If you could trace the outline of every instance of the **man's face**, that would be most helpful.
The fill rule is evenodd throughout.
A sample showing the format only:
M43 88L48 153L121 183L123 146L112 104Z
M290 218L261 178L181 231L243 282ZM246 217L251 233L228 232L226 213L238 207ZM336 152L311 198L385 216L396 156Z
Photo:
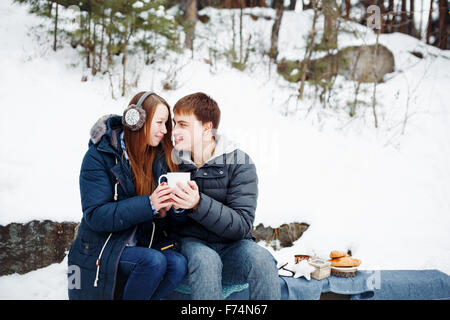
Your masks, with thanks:
M193 113L188 115L186 114L174 114L174 126L172 132L174 139L174 148L179 151L189 151L193 153L195 149L196 150L202 150L203 136L203 129L202 122L198 120Z

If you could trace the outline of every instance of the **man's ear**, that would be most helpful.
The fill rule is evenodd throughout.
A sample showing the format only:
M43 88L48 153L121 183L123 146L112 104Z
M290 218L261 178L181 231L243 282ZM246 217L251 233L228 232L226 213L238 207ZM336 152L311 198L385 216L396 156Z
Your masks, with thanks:
M211 121L207 122L204 122L203 125L203 134L208 134L206 133L211 132L212 134L212 130L213 126Z

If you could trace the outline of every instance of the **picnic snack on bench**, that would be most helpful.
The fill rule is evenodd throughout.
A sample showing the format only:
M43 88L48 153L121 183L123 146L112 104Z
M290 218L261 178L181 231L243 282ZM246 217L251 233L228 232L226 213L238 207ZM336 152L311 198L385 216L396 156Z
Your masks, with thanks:
M332 250L330 254L330 258L339 258L349 256L348 254L343 251L336 250Z
M331 266L334 267L357 267L361 264L361 260L351 257L350 255L343 251L337 250L332 250L330 254L330 258Z
M361 260L351 257L351 253L347 254L346 252L337 250L333 250L330 254L330 260L328 260L331 264L331 275L339 277L352 277L356 276L357 272L357 267L361 264Z
M347 256L348 257L342 257L329 260L331 262L331 266L336 267L357 267L361 264L361 260Z

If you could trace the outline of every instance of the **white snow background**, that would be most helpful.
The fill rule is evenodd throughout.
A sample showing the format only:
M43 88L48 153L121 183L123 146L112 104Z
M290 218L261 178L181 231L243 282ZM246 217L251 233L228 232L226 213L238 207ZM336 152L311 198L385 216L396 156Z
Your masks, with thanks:
M438 269L450 275L450 115L447 95L450 88L450 52L431 47L416 39L399 33L380 35L379 41L394 53L396 67L377 88L379 128L375 129L371 107L358 107L355 118L350 118L345 103L354 98L354 83L338 77L336 84L339 88L331 98L332 108L323 109L320 105L313 105L312 88L307 87L305 99L297 103L295 96L299 85L288 83L276 73L276 67L256 52L249 60L249 68L241 72L219 59L213 66L204 62L211 57L208 47L231 47L230 25L232 12L207 8L202 11L211 17L211 22L197 25L198 38L194 58L189 51L179 55L167 53L167 58L146 67L139 58L130 59L130 81L139 76L139 87L130 89L125 97L120 97L119 87L115 88L116 100L112 99L108 76L91 77L76 51L66 44L56 52L51 51L50 36L39 31L38 24L48 22L27 13L27 7L3 0L0 5L0 151L0 224L48 219L56 221L80 221L81 211L78 180L81 161L87 149L90 128L100 116L110 113L120 114L135 93L145 90L156 90L172 105L186 94L201 91L210 94L218 103L222 110L221 131L237 141L256 163L259 177L259 195L255 226L260 223L274 227L291 222L307 222L311 226L292 247L275 251L268 248L279 261L292 262L295 254L308 253L326 257L332 249L349 250L362 261L361 269ZM0 277L0 299L67 299L67 258L64 261L23 275L14 274ZM312 23L312 11L284 12L279 39L280 58L303 59L306 35ZM251 34L257 51L269 49L272 21L264 19L252 20L248 14L274 17L273 9L252 8L244 10L244 40ZM359 34L340 33L339 47L375 43L375 34L363 26L348 22L343 25ZM176 70L177 89L170 91L162 90L163 81ZM360 97L371 102L372 84L368 84ZM409 51L420 51L425 57L418 59ZM80 82L82 74L88 76L88 82Z

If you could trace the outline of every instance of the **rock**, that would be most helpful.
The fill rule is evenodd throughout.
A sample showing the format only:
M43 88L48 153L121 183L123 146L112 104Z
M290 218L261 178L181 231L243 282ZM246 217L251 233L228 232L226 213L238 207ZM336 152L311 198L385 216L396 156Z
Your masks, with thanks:
M423 53L418 51L410 51L408 52L420 59L423 59L424 57Z
M308 65L306 75L306 80L312 81L327 80L338 74L343 76L348 80L354 80L362 82L374 82L375 78L379 82L383 82L384 75L394 71L395 65L394 57L391 51L384 46L379 44L377 49L375 45L367 46L351 46L340 50L335 54L329 54L319 59L311 60ZM301 79L302 61L296 60L281 60L277 66L278 73L284 77L287 81L294 82L299 82ZM377 53L375 58L375 48Z
M210 19L211 18L207 15L197 15L198 18L200 22L202 22L204 24L209 23Z
M378 82L383 82L383 78L385 74L393 72L395 65L394 57L391 51L383 45L378 45L378 49L374 44L370 46L352 46L341 50L338 54L338 74L343 75L346 79L355 80L362 82L374 82L376 78ZM376 51L376 57L375 54L375 49Z
M292 246L294 242L300 238L303 233L308 229L309 225L305 223L301 223L293 222L294 223L284 224L277 228L268 227L264 227L264 225L260 224L255 228L252 231L253 236L256 238L256 243L262 240L271 245L276 251L280 247L288 247ZM279 247L273 243L279 241Z
M23 274L33 270L47 266L54 263L60 263L64 258L74 238L75 229L79 224L74 222L65 222L59 223L48 220L40 221L34 220L25 224L19 223L12 223L5 226L0 226L0 276L15 273Z

